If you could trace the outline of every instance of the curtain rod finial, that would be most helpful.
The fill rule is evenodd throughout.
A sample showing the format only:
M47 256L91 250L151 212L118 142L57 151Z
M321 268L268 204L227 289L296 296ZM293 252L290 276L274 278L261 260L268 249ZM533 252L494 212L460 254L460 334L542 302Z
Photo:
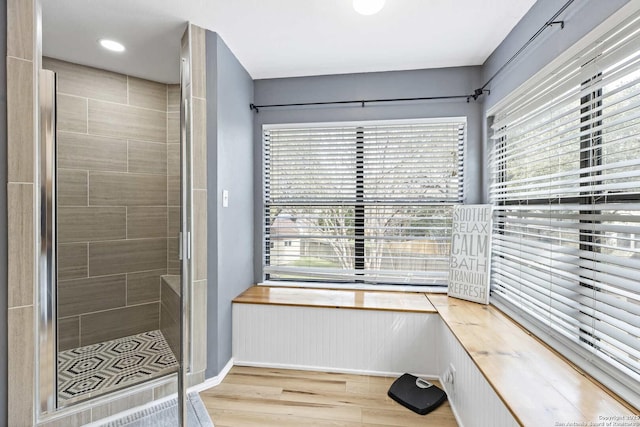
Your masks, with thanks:
M475 89L473 94L472 94L467 97L467 102L469 102L469 98L473 98L475 100L479 99L478 98L486 93L487 95L490 94L490 90L482 88L477 88L479 89Z

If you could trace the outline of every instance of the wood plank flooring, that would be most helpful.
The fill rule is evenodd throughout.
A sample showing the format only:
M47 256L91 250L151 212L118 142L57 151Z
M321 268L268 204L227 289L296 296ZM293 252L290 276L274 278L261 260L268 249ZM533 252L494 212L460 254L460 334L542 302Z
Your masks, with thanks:
M262 427L275 426L283 427L316 426L425 426L452 427L457 425L448 401L429 414L422 416L414 413L388 398L387 391L395 378L264 368L234 366L219 386L202 392L201 397L216 427L258 426Z

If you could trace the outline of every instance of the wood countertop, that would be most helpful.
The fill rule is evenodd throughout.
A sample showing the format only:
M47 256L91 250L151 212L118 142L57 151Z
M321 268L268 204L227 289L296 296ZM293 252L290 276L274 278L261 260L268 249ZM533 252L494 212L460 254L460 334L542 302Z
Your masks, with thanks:
M253 286L234 299L232 303L259 304L336 308L411 312L430 313L437 313L435 309L424 293L414 292L395 292L352 290L341 290L305 288L272 287L266 286Z
M640 426L640 418L633 418L637 412L615 397L602 386L570 362L526 331L497 308L448 297L444 295L429 294L428 298L436 308L442 319L465 349L476 365L517 420L524 426L540 426L579 425L606 425L617 417Z

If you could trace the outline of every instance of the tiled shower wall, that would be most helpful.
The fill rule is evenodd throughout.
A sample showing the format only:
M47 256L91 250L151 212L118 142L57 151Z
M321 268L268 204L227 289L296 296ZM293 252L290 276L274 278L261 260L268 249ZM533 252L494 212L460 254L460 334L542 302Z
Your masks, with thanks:
M180 275L180 266L178 250L178 240L180 229L180 84L168 85L167 122L167 199L168 203L167 244L167 274Z
M44 58L43 68L56 71L58 79L57 109L58 231L58 329L60 350L82 346L156 329L160 326L160 276L169 272L178 273L177 232L179 221L179 85L172 86L52 59Z

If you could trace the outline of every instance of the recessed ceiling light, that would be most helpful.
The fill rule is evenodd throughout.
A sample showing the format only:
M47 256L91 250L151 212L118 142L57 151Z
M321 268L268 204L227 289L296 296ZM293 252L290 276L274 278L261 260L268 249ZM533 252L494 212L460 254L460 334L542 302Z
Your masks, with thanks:
M126 49L125 48L121 43L111 40L107 39L103 39L99 40L100 45L104 48L115 52L122 52Z
M353 6L355 10L359 13L363 15L372 15L378 13L384 6L386 0L353 0Z

